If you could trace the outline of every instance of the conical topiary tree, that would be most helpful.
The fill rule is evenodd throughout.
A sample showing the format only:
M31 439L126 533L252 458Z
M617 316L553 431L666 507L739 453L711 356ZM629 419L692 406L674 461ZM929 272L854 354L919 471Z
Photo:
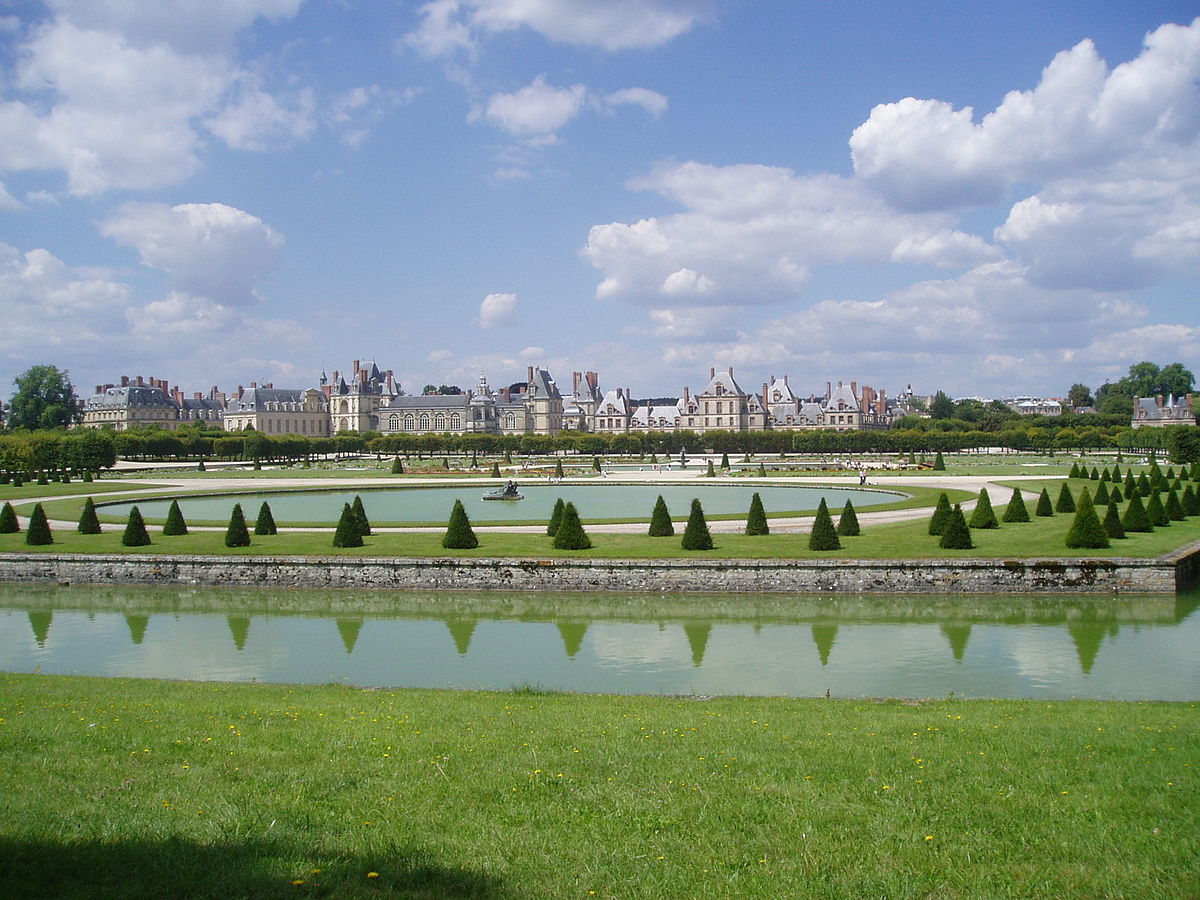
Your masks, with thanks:
M363 537L359 529L359 524L350 503L344 503L335 532L332 546L340 548L351 548L363 546Z
M1110 481L1116 483L1121 483L1123 480L1123 475L1118 465L1114 465L1112 471L1110 478Z
M816 551L828 551L841 549L840 541L830 515L824 498L822 497L819 504L817 512L809 538L809 549Z
M1044 487L1040 493L1038 502L1035 508L1035 516L1040 517L1050 517L1054 515L1054 509L1049 494L1048 489Z
M1107 506L1109 502L1109 492L1107 483L1101 481L1098 485L1094 499L1094 505L1098 508L1102 506Z
M1109 482L1111 478L1111 474L1109 468L1105 467L1100 474L1099 480L1104 483Z
M663 497L659 494L653 510L648 533L652 537L674 536L675 530L668 509Z
M711 550L714 546L699 499L694 498L691 503L689 516L682 539L682 547L686 550Z
M264 501L261 505L256 520L254 531L254 535L273 535L277 534L277 527L270 508L268 502Z
M142 516L138 507L134 505L130 510L126 526L121 541L122 545L130 547L146 546L151 544L151 539Z
M1148 498L1153 490L1147 473L1143 470L1139 475L1136 481L1136 487L1139 494L1144 498Z
M1102 549L1110 546L1109 538L1095 510L1089 491L1085 487L1081 492L1072 524L1066 537L1066 547L1074 549Z
M442 541L442 546L447 549L475 549L478 545L478 540L471 526L464 507L460 500L456 500L452 509L445 536Z
M577 510L573 502L568 501L564 506L561 521L553 540L554 549L577 550L583 550L592 548L592 543L584 530Z
M179 536L188 534L188 529L177 500L172 500L162 531L162 534L166 536Z
M390 470L391 474L396 475L404 474L404 470L403 463L399 456L395 456L392 462Z
M10 502L6 501L0 509L0 534L9 533L19 533L20 529L18 519Z
M85 470L83 474L82 481L86 483L89 483L93 482L94 478L90 470Z
M490 477L495 478L500 478L501 476L500 470L498 462L493 462Z
M1200 497L1191 484L1187 484L1184 489L1181 498L1181 504L1184 510L1186 516L1193 516L1200 515Z
M712 460L708 460L707 464L706 477L715 477L716 474Z
M33 508L26 531L25 544L33 546L40 546L53 544L53 536L44 510L41 503L37 503Z
M1021 492L1018 488L1014 488L1009 502L1006 507L1002 517L1003 521L1007 523L1021 523L1030 521L1030 517Z
M761 477L765 477L766 473L764 464L761 461L758 466L757 475Z
M1122 518L1122 524L1126 533L1145 533L1153 531L1153 527L1139 493L1135 492L1128 502Z
M1098 469L1093 465L1089 476L1090 480L1095 481L1100 481L1100 475Z
M77 527L78 533L91 535L100 534L102 530L96 511L94 502L91 497L86 497Z
M969 527L979 529L992 529L999 528L999 523L992 507L989 494L986 487L981 489L979 497L969 523Z
M1170 521L1183 521L1185 518L1185 514L1177 493L1172 489L1167 492L1166 499L1163 505L1167 516Z
M226 547L233 548L249 546L251 542L243 511L240 503L236 503L233 508L225 536L224 541Z
M754 492L746 520L745 534L757 536L769 534L770 530L759 492Z
M1125 539L1125 530L1122 524L1118 506L1115 496L1110 498L1102 524L1106 533L1110 539Z
M848 497L839 518L836 530L839 536L858 536L860 533L860 527L855 510L850 499Z
M1131 471L1127 471L1123 484L1123 491L1124 499L1129 500L1135 494L1139 494L1138 488L1134 477Z
M946 528L939 540L939 547L946 549L972 549L974 544L964 515L959 504L955 504L947 520Z
M372 534L370 523L366 514L364 504L359 495L355 495L351 507L358 524L360 534L365 537Z
M1068 478L1079 478L1080 474L1079 467L1077 462L1074 462L1068 474Z
M1165 510L1159 492L1152 492L1145 506L1147 516L1151 524L1156 527L1165 527L1170 525L1170 520Z
M942 453L939 449L936 454L932 469L935 471L945 471L945 461Z
M560 479L564 477L564 472L561 460L562 459L556 460L556 461L554 474L556 478Z
M563 514L565 507L564 500L560 497L556 499L547 527L546 534L551 537L555 536L561 524Z
M1076 511L1076 506L1075 501L1068 484L1064 481L1061 486L1059 494L1055 504L1055 512L1060 513L1071 513Z
M939 536L944 532L949 516L952 510L946 492L941 492L930 520L928 530L928 534Z
M727 452L722 452L720 463L720 468L726 470L730 469L730 464L729 457Z

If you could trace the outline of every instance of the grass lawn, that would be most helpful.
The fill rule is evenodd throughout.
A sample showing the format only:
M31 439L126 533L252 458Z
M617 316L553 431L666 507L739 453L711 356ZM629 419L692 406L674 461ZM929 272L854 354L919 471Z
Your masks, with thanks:
M0 674L0 894L7 898L126 897L708 898L712 897L1183 898L1200 892L1200 712L1196 704L1015 701L889 702L734 698L704 699L236 685Z
M96 494L115 491L131 490L133 485L94 481L88 484L77 479L68 484L54 483L39 485L34 482L27 482L21 487L15 487L11 484L0 484L0 504L9 500L16 508L21 502L34 501L46 496L65 496L79 494Z

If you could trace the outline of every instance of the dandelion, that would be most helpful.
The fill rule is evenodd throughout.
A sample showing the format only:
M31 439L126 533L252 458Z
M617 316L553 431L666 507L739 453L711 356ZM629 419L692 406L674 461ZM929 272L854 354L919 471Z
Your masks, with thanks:
M367 873L366 877L369 879L374 879L379 877L379 872L372 871Z
M934 836L932 835L926 835L924 839L928 842L932 842L934 840Z

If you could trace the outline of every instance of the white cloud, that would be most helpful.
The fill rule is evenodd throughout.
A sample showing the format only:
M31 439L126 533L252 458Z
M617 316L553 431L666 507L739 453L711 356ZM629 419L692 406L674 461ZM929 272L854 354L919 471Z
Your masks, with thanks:
M164 43L187 50L198 50L231 41L238 32L250 26L258 19L281 21L294 17L303 0L172 0L168 2L131 2L127 0L46 0L48 6L82 28L121 32L141 46Z
M135 247L143 264L167 272L173 291L224 306L238 306L258 302L255 285L270 275L284 242L280 234L253 215L224 204L184 204L172 207L156 203L128 203L100 225L101 233L124 245Z
M376 84L354 88L333 98L325 115L325 120L342 133L341 141L349 147L358 147L390 109L411 103L420 93L419 89L410 88L403 91L383 88Z
M644 88L635 87L618 90L607 95L602 99L603 104L611 109L622 106L637 106L656 118L661 117L666 111L668 107L668 99L663 94Z
M23 204L9 193L3 182L0 182L0 211L16 211L24 208Z
M275 96L263 90L256 79L247 77L239 81L231 90L229 100L218 113L205 119L204 125L233 149L260 151L286 145L309 137L315 128L313 91L306 89L298 91L287 98L286 105Z
M516 321L517 311L517 296L513 293L491 293L486 296L480 305L478 323L481 328L489 328L512 324Z
M518 357L523 360L529 361L545 359L547 354L546 350L539 346L529 346L524 348L518 353Z
M427 357L427 361L435 363L442 362L452 359L454 355L452 352L446 349L438 349L430 352Z
M578 115L583 105L588 90L579 84L564 88L557 88L547 84L544 75L538 75L532 83L512 93L496 93L488 99L481 113L473 113L474 118L483 117L492 125L518 138L536 138L552 135Z
M715 290L716 284L710 278L687 267L674 271L664 279L661 288L663 294L674 296L692 296L708 294Z

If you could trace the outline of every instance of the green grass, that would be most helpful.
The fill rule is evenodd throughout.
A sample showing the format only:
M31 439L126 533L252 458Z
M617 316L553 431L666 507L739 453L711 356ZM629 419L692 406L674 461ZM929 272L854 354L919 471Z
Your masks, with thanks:
M115 491L130 490L132 485L124 484L96 482L88 483L75 479L69 484L54 483L39 485L34 482L28 482L18 489L11 484L0 484L0 505L5 501L11 501L16 508L23 501L34 501L47 496L67 496L81 494L96 494Z
M533 686L507 694L214 684L4 674L0 691L0 893L7 898L146 897L684 898L697 897L1182 898L1200 891L1200 718L1196 704L1014 701L890 702L730 698L698 699L543 694Z

